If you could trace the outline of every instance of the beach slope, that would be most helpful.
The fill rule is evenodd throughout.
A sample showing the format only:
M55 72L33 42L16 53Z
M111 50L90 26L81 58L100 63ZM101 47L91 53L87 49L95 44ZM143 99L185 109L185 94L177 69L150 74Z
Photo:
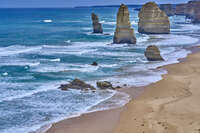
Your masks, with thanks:
M170 65L165 67L168 71L168 74L163 76L163 80L149 86L145 87L145 92L137 99L132 101L127 105L125 110L120 114L120 120L118 124L115 128L114 133L200 133L200 71L200 53L195 53L190 55L182 63Z
M144 93L142 95L128 103L125 107L119 109L104 111L96 112L88 114L83 115L79 117L66 120L53 124L52 127L45 133L79 133L83 132L88 133L200 133L200 67L200 52L196 52L191 54L185 59L181 63L169 65L164 67L168 72L168 74L164 75L162 80L158 82L145 87L140 89L144 89ZM130 94L131 90L129 88ZM131 89L133 90L136 88Z

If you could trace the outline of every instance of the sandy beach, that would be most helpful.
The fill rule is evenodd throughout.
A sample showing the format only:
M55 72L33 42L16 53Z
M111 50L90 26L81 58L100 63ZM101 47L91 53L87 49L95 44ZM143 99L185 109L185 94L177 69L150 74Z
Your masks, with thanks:
M142 88L140 88L145 90L143 94L130 102L124 107L117 109L92 113L83 115L79 117L66 120L53 124L52 127L45 133L78 133L82 132L89 133L151 133L168 133L166 132L175 133L200 133L200 105L199 101L200 89L199 90L200 82L200 61L200 53L196 51L200 48L195 47L197 48L193 48L193 53L189 55L186 59L182 60L181 63L169 65L164 67L168 72L168 74L164 75L162 80L158 82Z

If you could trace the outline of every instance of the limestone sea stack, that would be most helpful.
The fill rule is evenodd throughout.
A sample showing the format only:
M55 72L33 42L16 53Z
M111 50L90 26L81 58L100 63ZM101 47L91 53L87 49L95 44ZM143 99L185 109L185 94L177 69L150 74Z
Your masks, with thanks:
M103 30L102 25L99 21L99 20L98 16L94 13L91 14L91 15L93 27L93 33L103 33Z
M136 37L134 31L134 30L131 26L129 15L129 11L127 6L123 4L122 4L119 9L118 11L117 18L117 22L116 29L113 40L113 43L117 44L124 43L132 44L136 44Z
M139 13L139 19L138 28L138 32L146 34L166 34L170 33L170 22L168 17L165 12L161 10L155 2L149 2L144 5Z
M148 61L162 61L165 60L161 57L159 48L158 47L154 45L149 45L151 46L148 46L145 52L145 55Z
M173 16L175 13L175 9L174 9L172 4L161 4L160 7L161 10L165 12L168 16Z

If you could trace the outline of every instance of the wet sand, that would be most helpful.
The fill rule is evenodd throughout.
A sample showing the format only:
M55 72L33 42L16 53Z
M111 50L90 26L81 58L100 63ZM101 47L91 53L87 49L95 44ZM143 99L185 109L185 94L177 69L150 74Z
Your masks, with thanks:
M180 63L176 64L169 65L164 67L168 72L168 74L164 75L162 80L158 82L138 89L145 90L140 96L135 99L131 100L127 105L122 108L85 114L79 117L74 118L61 121L52 125L52 127L45 133L113 133L200 133L200 66L200 55L199 48L195 47L194 53L190 55ZM130 88L125 91L131 94L135 94L131 91L137 88Z

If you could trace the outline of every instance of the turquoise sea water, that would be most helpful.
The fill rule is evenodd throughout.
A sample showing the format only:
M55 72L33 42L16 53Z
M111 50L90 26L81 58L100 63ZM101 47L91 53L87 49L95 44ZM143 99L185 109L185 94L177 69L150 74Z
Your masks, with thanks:
M184 57L190 52L184 49L196 45L199 41L199 34L200 26L185 23L185 18L182 16L177 16L171 17L171 34L167 35L145 35L137 33L138 12L130 8L131 22L135 30L137 38L137 45L118 44L108 45L112 43L113 34L115 29L117 8L68 8L64 9L0 9L0 89L1 93L0 98L0 133L26 133L36 129L43 125L68 117L80 114L86 112L93 106L118 93L110 90L93 92L83 92L72 90L65 92L56 89L61 83L65 83L75 78L79 78L95 85L95 81L100 80L106 80L110 81L115 85L121 85L126 84L130 86L140 86L155 82L161 79L161 75L167 72L161 69L155 71L153 68L172 63L176 63L178 58ZM149 44L154 44L160 47L162 56L165 58L166 62L158 62L152 63L148 62L144 56L144 50ZM93 11L98 14L103 25L104 31L107 35L91 34L92 30L90 15ZM114 103L110 104L118 106L125 104L127 98L120 98ZM100 65L96 67L90 65L93 61L97 61ZM126 97L125 94L120 97Z

